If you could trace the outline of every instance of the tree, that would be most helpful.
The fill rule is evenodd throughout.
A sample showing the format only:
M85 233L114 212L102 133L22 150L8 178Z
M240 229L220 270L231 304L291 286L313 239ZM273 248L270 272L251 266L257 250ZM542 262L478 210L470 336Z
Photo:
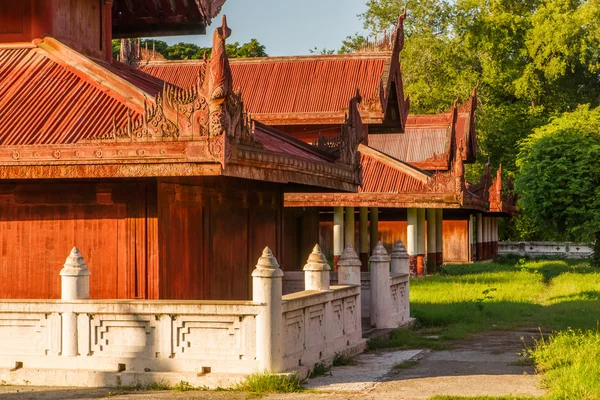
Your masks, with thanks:
M600 105L600 0L441 0L368 0L368 10L360 16L371 37L376 37L393 28L405 5L408 13L405 22L406 42L401 58L406 93L411 97L411 113L437 113L448 109L456 97L467 99L471 88L478 82L479 105L477 110L479 147L478 163L468 166L466 173L472 178L490 156L493 169L502 163L505 175L519 174L516 158L520 142L529 136L535 129L547 124L551 118L576 109L579 104ZM345 40L340 51L347 52L355 51L365 44L368 38L355 34ZM544 232L528 221L522 220L516 239Z
M519 202L523 211L534 225L546 231L547 237L579 241L595 242L594 264L600 267L600 162L600 107L593 109L586 105L578 107L575 111L566 113L537 129L532 135L522 142L517 161L520 172L516 180L516 189L520 196Z
M182 42L172 45L168 45L165 41L150 39L143 39L140 43L143 48L147 47L150 50L154 50L168 60L202 59L206 55L209 59L212 51L212 47L201 47L195 44ZM226 44L226 51L229 58L236 58L263 57L268 56L265 46L260 44L257 39L253 38L247 43L241 44L237 42ZM113 58L117 59L120 52L120 40L112 40L113 54Z

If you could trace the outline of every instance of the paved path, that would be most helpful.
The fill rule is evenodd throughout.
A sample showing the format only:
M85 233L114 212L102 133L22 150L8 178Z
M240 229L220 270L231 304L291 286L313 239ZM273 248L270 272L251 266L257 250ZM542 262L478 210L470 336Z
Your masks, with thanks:
M308 383L308 387L317 391L299 394L280 394L263 397L270 400L347 399L382 399L423 400L439 394L468 396L483 395L497 396L508 395L520 395L541 396L545 393L540 387L540 377L534 374L533 366L518 365L518 354L524 346L521 337L529 338L535 334L528 332L493 332L477 335L471 340L457 344L454 349L447 351L422 351L418 350L369 353L358 356L352 365L333 368L330 375L313 379ZM193 399L239 400L253 397L245 393L225 392L138 392L122 393L114 389L72 389L0 386L0 400L28 399L37 400L59 400L109 398L124 400L166 399L170 400ZM393 365L408 359L418 359L418 364L408 369L394 369Z

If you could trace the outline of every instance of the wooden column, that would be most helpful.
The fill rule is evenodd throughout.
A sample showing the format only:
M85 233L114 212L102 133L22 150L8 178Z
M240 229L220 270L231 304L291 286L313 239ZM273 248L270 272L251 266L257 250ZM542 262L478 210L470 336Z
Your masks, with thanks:
M361 270L367 272L368 270L369 248L369 231L368 227L369 221L368 207L360 207L359 212L359 257L362 264Z
M334 265L334 270L337 271L337 264L341 255L343 251L344 245L344 207L334 207L333 224L333 243Z
M409 266L411 275L416 275L417 271L417 209L412 209L407 209L407 242L406 246L409 257Z
M436 209L436 268L438 269L442 266L443 262L443 209Z
M434 273L436 270L436 266L437 262L436 258L437 244L436 246L437 234L437 216L436 209L427 209L426 213L427 219L427 264L426 273Z
M417 275L420 276L424 275L425 269L425 231L425 209L417 209Z
M370 251L372 252L376 246L379 240L378 223L378 207L371 207L369 212L370 224Z

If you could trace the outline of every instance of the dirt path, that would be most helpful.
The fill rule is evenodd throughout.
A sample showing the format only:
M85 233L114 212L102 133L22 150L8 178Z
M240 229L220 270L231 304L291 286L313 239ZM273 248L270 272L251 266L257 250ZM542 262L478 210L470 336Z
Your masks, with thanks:
M529 339L536 333L528 332L493 332L478 335L467 342L461 342L450 351L421 352L417 351L389 352L379 355L372 353L359 356L354 365L334 368L331 375L311 380L309 387L320 392L284 395L280 394L263 397L272 400L299 400L319 398L335 400L350 399L386 399L419 400L442 394L467 396L484 395L498 396L505 395L520 395L541 396L545 393L540 387L540 377L534 374L533 366L519 365L520 358L517 354L523 349L522 337ZM4 400L20 399L47 400L93 399L109 396L114 399L124 400L169 399L207 399L242 400L253 396L242 393L226 392L143 392L121 393L114 389L71 389L0 386L0 398ZM393 364L409 358L418 359L418 364L406 369L394 369Z
M540 376L534 374L534 367L521 365L523 360L517 355L523 348L522 337L529 341L534 334L530 332L493 332L478 335L471 340L460 344L450 351L429 352L422 357L417 365L411 368L392 371L385 381L370 392L368 398L377 398L415 400L427 399L435 395L453 395L468 396L487 395L492 396L515 395L543 396L545 392L540 386Z

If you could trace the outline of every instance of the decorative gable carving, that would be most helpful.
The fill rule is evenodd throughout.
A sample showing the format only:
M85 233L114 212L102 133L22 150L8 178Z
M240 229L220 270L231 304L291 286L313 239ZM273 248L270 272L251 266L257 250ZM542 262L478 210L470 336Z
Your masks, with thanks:
M313 145L322 150L332 152L339 152L339 162L350 165L356 166L360 165L360 156L358 152L358 146L366 139L366 131L360 116L359 105L362 100L359 90L357 88L356 95L350 100L348 112L345 116L344 124L341 127L341 133L333 138L328 138L320 135Z
M220 162L224 166L231 154L230 145L235 142L250 146L262 147L253 137L249 115L245 112L241 94L232 90L232 78L224 43L232 31L228 28L225 16L223 16L222 25L214 31L211 58L207 63L207 67L198 74L196 84L185 90L181 89L169 84L165 84L162 94L158 95L153 102L145 100L142 116L129 112L124 125L118 126L115 119L112 131L88 140L91 142L124 142L205 141L208 157Z

